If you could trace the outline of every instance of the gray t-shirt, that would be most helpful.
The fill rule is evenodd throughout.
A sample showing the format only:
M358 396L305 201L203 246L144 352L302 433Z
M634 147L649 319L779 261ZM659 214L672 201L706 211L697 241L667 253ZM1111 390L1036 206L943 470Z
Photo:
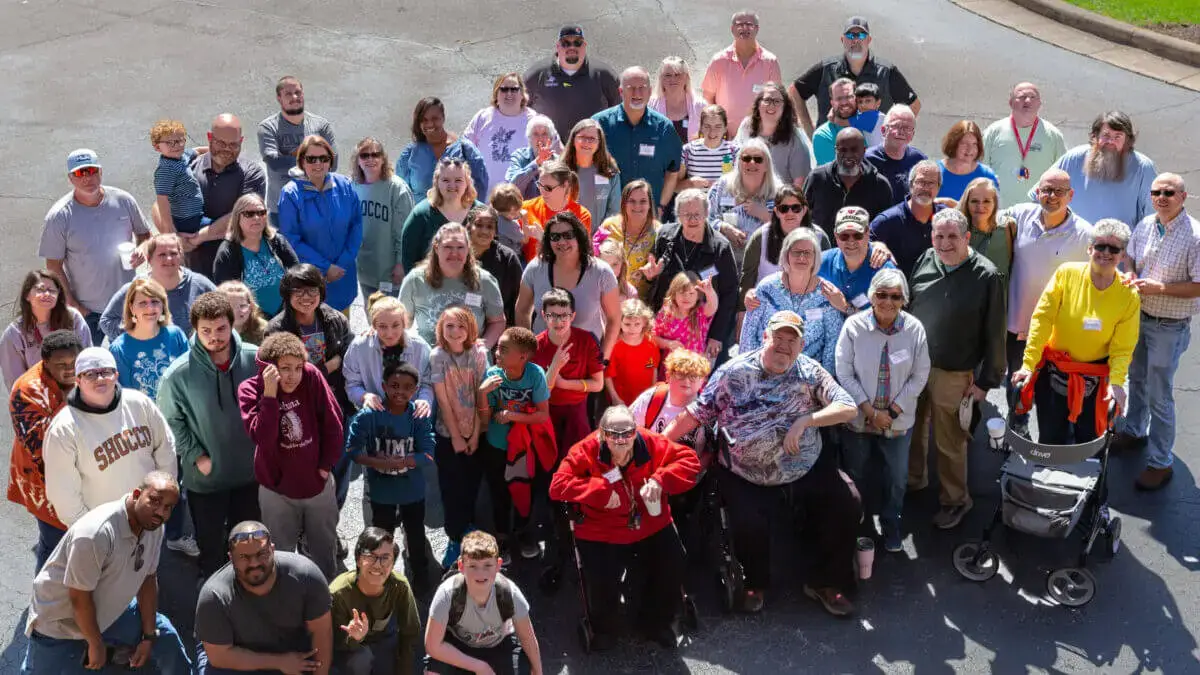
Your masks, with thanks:
M75 620L68 589L91 591L95 603L97 624L102 632L112 625L135 597L145 578L156 573L164 532L163 528L143 532L139 538L130 528L124 497L97 506L72 525L34 580L32 601L26 625L26 636L34 630L50 638L81 640L84 636Z
M617 288L615 275L610 266L598 257L591 257L587 270L574 288L570 290L575 300L576 316L573 326L591 332L602 344L605 327L601 299L604 294ZM539 258L531 262L524 271L521 282L523 286L530 288L533 294L534 308L532 327L534 333L539 333L546 329L541 314L542 295L552 287L549 276L550 265ZM555 279L555 285L562 285L563 280Z
M479 335L483 335L487 318L504 317L504 306L498 283L488 271L479 268L480 283L478 290L472 291L459 279L444 279L440 288L433 288L426 282L424 265L420 265L407 274L401 285L399 298L406 308L414 317L414 328L431 345L436 344L436 323L443 310L450 305L459 304L470 308L476 319Z
M41 258L63 261L68 282L76 300L90 311L98 313L103 311L114 293L133 278L133 271L123 269L116 248L122 243L134 241L134 235L148 234L149 230L137 203L128 192L105 185L102 202L94 207L85 206L74 199L73 192L66 195L51 207L46 216L38 253Z
M460 621L455 626L447 626L447 631L468 647L477 648L488 648L496 646L506 637L514 632L513 620L503 621L497 602L494 585L485 605L481 607L468 596ZM444 624L448 621L452 598L453 576L442 583L435 592L428 615ZM512 590L514 615L512 619L519 620L529 616L529 603L516 585L509 580L509 585ZM497 579L502 578L503 574L498 574Z
M331 595L324 576L314 563L304 556L276 550L275 555L276 583L266 595L259 596L246 591L236 579L232 564L227 564L210 577L199 593L195 619L195 632L198 640L216 645L231 645L263 653L281 653L310 650L312 641L305 624L329 612L331 607Z
M258 128L258 138L260 153L267 168L268 177L266 203L271 213L277 213L281 189L291 180L287 172L297 166L295 154L305 137L314 134L323 137L337 151L331 124L324 118L306 111L302 125L292 124L283 117L281 113L276 113L261 121ZM336 154L330 170L337 170Z

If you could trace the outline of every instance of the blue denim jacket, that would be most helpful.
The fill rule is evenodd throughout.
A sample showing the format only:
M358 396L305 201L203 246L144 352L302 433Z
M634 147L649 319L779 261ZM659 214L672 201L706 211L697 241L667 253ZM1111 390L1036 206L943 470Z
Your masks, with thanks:
M411 142L401 152L395 166L395 173L405 181L412 191L415 204L427 199L427 193L432 185L434 171L439 159L462 159L469 165L478 200L487 202L488 172L482 156L474 144L464 139L460 139L449 144L441 157L435 157L432 147L426 142Z

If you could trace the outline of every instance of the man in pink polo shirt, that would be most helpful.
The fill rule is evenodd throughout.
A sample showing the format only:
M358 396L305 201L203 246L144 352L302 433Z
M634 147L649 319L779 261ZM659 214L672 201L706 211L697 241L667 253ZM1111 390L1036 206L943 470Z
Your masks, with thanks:
M731 46L715 54L708 65L702 84L703 96L707 102L721 105L727 113L729 130L736 130L745 116L749 113L755 96L765 82L781 82L781 70L776 56L758 43L759 20L755 12L743 11L733 15L731 25L734 41Z

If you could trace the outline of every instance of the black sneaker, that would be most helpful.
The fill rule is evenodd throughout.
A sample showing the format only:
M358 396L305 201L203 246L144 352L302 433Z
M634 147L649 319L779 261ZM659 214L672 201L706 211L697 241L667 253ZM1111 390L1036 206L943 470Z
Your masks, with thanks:
M1146 446L1148 439L1123 432L1117 432L1111 442L1110 449L1114 452L1121 453L1139 451Z
M521 557L525 559L536 559L541 553L541 549L538 541L535 535L526 529L519 532L517 536Z

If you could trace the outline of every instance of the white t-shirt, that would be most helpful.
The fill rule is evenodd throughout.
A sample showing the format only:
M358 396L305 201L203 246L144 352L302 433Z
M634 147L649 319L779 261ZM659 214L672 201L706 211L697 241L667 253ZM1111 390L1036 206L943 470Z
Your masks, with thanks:
M634 417L635 421L651 431L661 434L678 415L686 409L687 405L679 406L672 405L669 393L665 399L661 410L655 420L645 420L649 405L657 386L656 384L640 394L630 406L630 410ZM680 439L681 443L691 447L699 453L704 451L706 440L705 430L702 425Z
M531 108L526 107L516 116L505 116L495 106L479 110L468 123L462 137L470 141L478 148L487 168L489 180L488 192L496 185L505 182L505 177L513 153L529 145L526 133L528 121L537 113ZM487 202L487 195L479 195L478 200Z

